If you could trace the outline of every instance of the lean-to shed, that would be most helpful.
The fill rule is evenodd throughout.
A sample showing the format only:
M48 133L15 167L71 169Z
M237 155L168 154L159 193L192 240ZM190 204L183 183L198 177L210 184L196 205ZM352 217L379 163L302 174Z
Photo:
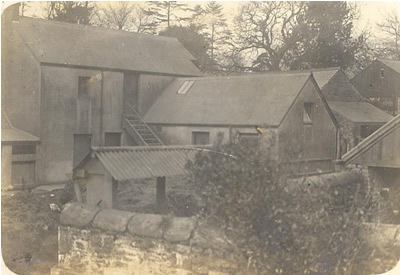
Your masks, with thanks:
M111 208L114 206L119 182L141 179L155 178L157 182L157 201L158 205L162 205L165 201L166 191L166 178L175 176L186 175L188 171L185 166L189 160L193 160L197 152L207 150L205 147L182 146L136 146L132 147L113 147L93 148L92 153L75 170L76 179L82 184L86 186L86 202L90 205L99 205L106 208Z
M40 141L39 138L14 127L13 126L8 118L6 113L2 110L1 119L1 180L2 188L21 188L31 186L36 183L36 148Z

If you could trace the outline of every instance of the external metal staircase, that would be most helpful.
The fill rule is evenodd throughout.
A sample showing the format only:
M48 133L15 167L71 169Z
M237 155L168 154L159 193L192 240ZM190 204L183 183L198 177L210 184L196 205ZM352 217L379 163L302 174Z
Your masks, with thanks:
M163 143L150 127L151 126L147 125L141 117L133 107L133 106L129 105L132 111L132 114L124 116L123 127L126 131L139 146L158 146L163 145Z

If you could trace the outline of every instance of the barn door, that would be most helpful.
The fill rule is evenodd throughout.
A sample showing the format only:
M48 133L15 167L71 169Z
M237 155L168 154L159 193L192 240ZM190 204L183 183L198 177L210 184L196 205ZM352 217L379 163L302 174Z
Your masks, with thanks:
M81 133L91 133L91 116L92 102L90 97L89 92L90 77L79 77L78 90L78 95L76 103L76 132Z
M90 153L91 147L91 135L89 134L75 134L74 137L73 166L74 168Z

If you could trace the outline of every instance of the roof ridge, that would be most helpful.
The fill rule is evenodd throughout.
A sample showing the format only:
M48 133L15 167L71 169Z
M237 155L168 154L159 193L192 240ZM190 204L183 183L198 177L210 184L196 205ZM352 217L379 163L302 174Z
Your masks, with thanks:
M176 39L178 38L159 35L154 35L150 34L133 32L124 30L115 29L103 27L101 26L91 25L72 23L54 20L49 20L41 18L22 16L20 16L20 19L25 20L38 21L42 22L46 24L55 24L68 26L72 26L83 29L88 28L97 29L121 34L130 35L149 37L154 38L158 38L172 40L178 40Z
M400 114L389 121L361 142L351 150L342 156L342 160L346 163L347 163L353 160L361 154L373 146L377 142L382 138L386 136L396 129L396 128L400 126Z
M228 75L218 75L210 76L190 77L177 77L174 79L179 80L196 80L194 81L202 80L223 79L233 79L251 77L251 78L256 77L262 77L269 76L267 77L276 76L309 76L313 73L310 71L306 71L302 72L290 73L284 72L277 72L259 73L255 73Z

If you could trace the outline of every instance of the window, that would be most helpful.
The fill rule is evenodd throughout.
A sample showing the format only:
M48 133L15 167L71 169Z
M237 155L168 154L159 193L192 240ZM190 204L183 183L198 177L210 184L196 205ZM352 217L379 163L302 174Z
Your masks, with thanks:
M377 130L379 127L380 126L366 125L362 125L360 131L360 137L363 139L367 137Z
M14 155L31 154L36 154L36 146L34 145L13 145L12 148L12 154Z
M197 145L205 145L209 144L209 132L192 132L192 144Z
M304 103L304 107L303 122L306 124L312 124L313 116L313 103Z
M195 81L185 81L179 89L177 93L181 95L183 95L187 94L188 90L191 88Z
M380 78L384 78L384 68L381 68L380 71Z
M122 133L120 132L106 132L105 135L105 140L104 145L107 146L111 147L114 146L121 146L121 137Z

